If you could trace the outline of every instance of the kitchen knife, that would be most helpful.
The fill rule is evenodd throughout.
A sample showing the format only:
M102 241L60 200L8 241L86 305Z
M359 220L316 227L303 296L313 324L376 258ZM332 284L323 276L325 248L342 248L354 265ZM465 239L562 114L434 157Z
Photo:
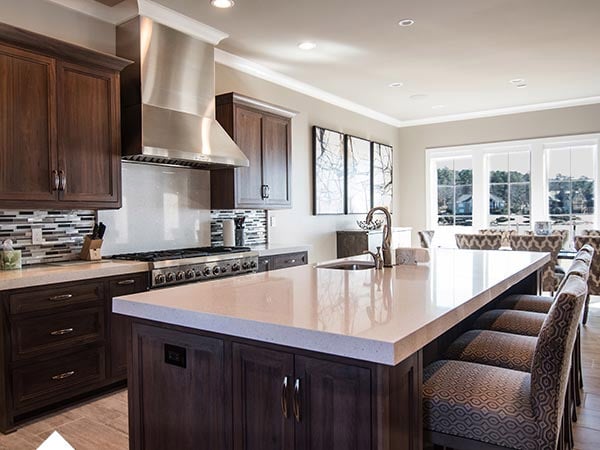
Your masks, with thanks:
M98 232L98 239L103 239L106 229L106 225L102 222L100 222Z
M97 239L99 228L99 227L97 223L95 223L93 228L92 233L90 237L91 240Z

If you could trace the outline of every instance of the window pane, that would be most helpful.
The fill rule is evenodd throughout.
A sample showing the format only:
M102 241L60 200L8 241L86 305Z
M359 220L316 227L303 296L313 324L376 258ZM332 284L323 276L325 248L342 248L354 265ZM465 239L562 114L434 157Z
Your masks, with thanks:
M594 214L594 186L593 181L585 180L572 181L572 214Z
M446 161L439 161L437 164L437 182L438 186L454 186L454 181L453 160L448 160Z
M529 152L519 152L517 153L511 153L509 156L510 182L530 182L530 156Z
M588 147L573 147L571 150L571 172L570 174L573 180L580 179L589 180L593 180L594 176L594 151L593 147L586 146Z
M461 186L456 186L456 198L455 215L472 215L472 189L471 185L465 185Z
M569 178L570 170L570 151L568 147L564 149L551 149L548 153L548 177L549 181L557 181Z
M472 160L469 158L454 159L455 181L456 185L472 185Z
M510 210L511 214L522 216L529 215L530 211L530 189L529 184L511 184L510 189Z
M506 183L508 180L508 168L509 170L508 161L508 154L496 154L488 156L489 167L490 183Z
M489 211L490 215L504 215L508 214L508 184L490 185L490 190Z
M550 181L549 186L549 211L551 215L570 214L570 203L571 199L570 192L570 182L562 180L564 181Z
M453 215L454 201L454 187L438 187L438 216L449 216Z

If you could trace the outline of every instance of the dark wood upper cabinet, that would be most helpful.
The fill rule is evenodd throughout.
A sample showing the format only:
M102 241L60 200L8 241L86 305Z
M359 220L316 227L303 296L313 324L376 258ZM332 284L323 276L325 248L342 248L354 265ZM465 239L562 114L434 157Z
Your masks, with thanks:
M111 71L100 70L61 62L58 67L58 156L62 188L59 193L59 199L70 202L103 203L119 204L120 179L119 98L119 84L117 74Z
M293 354L256 347L233 342L233 414L234 450L261 450L267 448L274 450L285 450L292 449L294 445L294 427L291 392L293 380L294 358Z
M236 209L240 208L279 209L291 207L291 120L296 113L287 109L234 93L218 95L216 101L216 118L249 159L249 167L211 171L211 208L216 209Z
M0 201L49 201L56 200L56 192L53 188L53 171L57 166L56 135L53 112L56 106L55 83L55 60L46 57L0 44Z
M119 208L121 204L120 156L119 73L130 61L98 52L0 23L0 208Z

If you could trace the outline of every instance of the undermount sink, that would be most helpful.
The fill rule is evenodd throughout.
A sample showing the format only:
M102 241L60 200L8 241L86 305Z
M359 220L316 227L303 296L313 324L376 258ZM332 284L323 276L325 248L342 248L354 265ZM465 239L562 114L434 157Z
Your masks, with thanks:
M349 270L353 271L360 270L373 269L375 266L373 262L359 261L347 261L345 262L334 263L317 266L317 268L333 269L342 270Z

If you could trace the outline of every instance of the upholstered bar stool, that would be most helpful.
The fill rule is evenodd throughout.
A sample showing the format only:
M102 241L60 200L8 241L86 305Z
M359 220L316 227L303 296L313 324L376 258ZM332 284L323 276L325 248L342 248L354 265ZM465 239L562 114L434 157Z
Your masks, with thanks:
M457 448L475 448L486 450L506 448L519 449L555 449L559 441L571 354L573 348L578 320L582 310L586 293L586 282L579 277L573 276L568 279L548 314L535 344L530 373L516 370L470 362L446 360L436 361L425 368L423 393L424 405L424 426L429 440L434 444Z
M513 235L509 237L510 247L516 251L547 252L551 253L551 260L544 266L542 276L542 290L554 293L559 283L555 273L555 268L558 262L558 254L562 246L562 235L550 235L546 236L526 235Z
M594 257L592 261L590 272L590 276L588 280L588 296L584 307L583 320L583 324L587 323L589 307L589 295L600 295L600 236L596 235L596 230L588 230L586 236L575 236L575 248L580 249L587 245L591 246L595 251Z
M427 249L431 248L433 239L435 232L434 230L423 230L418 232L419 237L420 239L421 247Z

